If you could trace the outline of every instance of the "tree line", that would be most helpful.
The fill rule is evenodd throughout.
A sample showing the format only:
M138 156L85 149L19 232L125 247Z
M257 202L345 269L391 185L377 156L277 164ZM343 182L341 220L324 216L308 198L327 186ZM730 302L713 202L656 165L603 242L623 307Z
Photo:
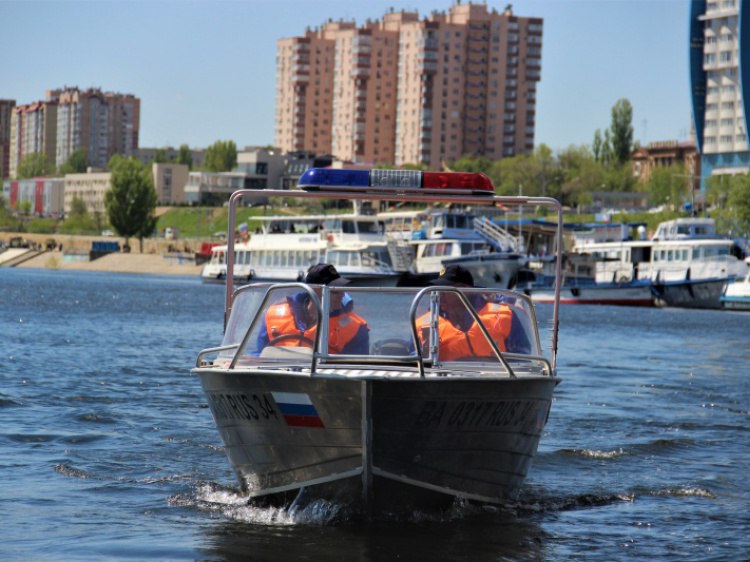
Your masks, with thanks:
M16 179L24 179L76 173L85 173L90 164L85 149L78 149L72 153L66 161L57 168L44 153L32 153L23 157L18 165ZM237 150L235 142L218 140L207 148L203 165L200 169L210 172L218 172L231 171L237 164ZM174 163L187 165L189 169L193 170L193 160L191 150L187 144L181 144L175 157L170 157L164 149L156 149L153 163Z

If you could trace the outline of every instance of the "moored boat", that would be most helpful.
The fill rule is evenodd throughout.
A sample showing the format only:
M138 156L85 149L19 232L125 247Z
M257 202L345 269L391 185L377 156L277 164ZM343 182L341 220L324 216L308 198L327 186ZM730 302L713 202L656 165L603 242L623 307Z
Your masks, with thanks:
M560 304L587 304L648 307L654 305L651 282L636 282L622 283L598 283L594 282L586 283L563 284L560 294ZM524 290L535 303L553 303L555 298L555 290L551 287L533 287Z
M705 218L684 218L661 222L652 240L628 240L613 242L590 243L573 247L573 253L592 255L596 262L595 282L609 284L639 281L650 282L654 303L658 306L670 306L692 308L721 308L720 299L726 284L746 274L748 270L743 250L731 239L716 234L714 220Z
M727 284L721 297L721 304L724 309L737 310L750 310L750 272L744 278Z
M391 288L255 283L234 290L231 274L227 281L225 336L221 346L201 351L193 372L199 377L229 459L248 498L284 505L320 498L353 503L368 511L440 505L458 498L486 503L499 503L516 493L527 475L549 414L554 389L559 382L556 371L558 304L553 305L551 340L545 353L533 305L527 296L510 290L445 287ZM340 171L312 169L299 179L304 191L262 192L268 196L388 200L445 201L469 204L494 203L553 206L562 225L560 204L553 199L496 197L487 176L395 172L383 170L349 172L346 186L341 186ZM445 359L437 332L441 301L449 296L457 298L475 324L491 353ZM368 324L369 346L359 354L338 353L329 327L333 303L347 301ZM312 311L312 331L292 335L293 347L264 337L271 307L304 300ZM506 336L493 336L478 313L481 306L503 311L508 330ZM236 204L254 191L235 192L230 201L230 231Z
M259 232L249 236L247 240L235 245L234 275L240 282L261 281L287 282L301 279L309 266L320 263L332 263L357 284L385 286L395 286L410 264L410 250L405 242L391 239L386 235L384 223L375 216L356 214L326 215L275 216L257 217L260 223ZM204 266L201 276L205 282L226 282L227 244L213 249L211 261Z

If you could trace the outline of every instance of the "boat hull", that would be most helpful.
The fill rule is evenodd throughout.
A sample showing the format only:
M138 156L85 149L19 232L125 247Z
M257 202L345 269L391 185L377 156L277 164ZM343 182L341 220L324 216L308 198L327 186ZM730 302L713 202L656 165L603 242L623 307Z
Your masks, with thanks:
M217 370L206 368L194 370L199 376L230 461L245 492L252 497L274 496L285 497L302 489L318 497L330 497L393 509L397 504L410 508L460 497L487 503L499 502L516 492L526 477L549 412L553 390L559 379L544 376L487 380L444 377L400 379L331 377Z
M652 289L656 306L707 309L721 309L721 298L727 283L727 279L708 280L676 282L654 283Z
M602 285L592 284L573 287L565 287L561 290L560 303L567 304L611 305L649 307L654 305L653 296L649 285L626 286L618 285ZM554 288L544 287L546 288L532 288L524 290L535 303L554 303Z

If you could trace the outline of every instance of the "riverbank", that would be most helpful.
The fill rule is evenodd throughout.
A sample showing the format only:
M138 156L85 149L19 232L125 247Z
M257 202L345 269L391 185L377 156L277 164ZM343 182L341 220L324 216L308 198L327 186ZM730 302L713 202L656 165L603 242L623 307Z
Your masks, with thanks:
M47 251L16 266L20 268L40 268L58 270L74 270L144 274L200 276L201 266L196 264L193 260L189 260L182 254L169 255L128 253L112 253L93 261L84 261L72 260L59 251Z
M49 241L54 241L55 249L44 252L15 266L21 268L37 268L67 270L100 271L122 273L199 276L202 266L196 265L193 259L194 247L200 247L200 241L179 240L175 241L153 238L144 240L142 251L139 240L130 239L131 252L127 253L120 252L109 254L92 261L75 259L75 255L88 256L93 241L118 241L121 247L125 244L123 239L116 237L66 235L52 235L4 232L0 236L0 240L8 244L11 238L19 237L42 248L47 247Z

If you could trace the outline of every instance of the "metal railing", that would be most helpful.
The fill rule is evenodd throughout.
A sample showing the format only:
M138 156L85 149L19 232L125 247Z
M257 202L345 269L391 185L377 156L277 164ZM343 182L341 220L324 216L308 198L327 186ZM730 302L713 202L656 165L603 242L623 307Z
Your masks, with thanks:
M557 213L555 284L555 295L553 309L551 356L550 364L553 374L556 367L559 331L559 306L562 271L563 212L560 202L552 198L542 197L476 195L471 193L459 194L452 190L446 193L436 191L412 192L375 191L370 188L337 188L330 191L274 190L237 190L229 197L228 232L233 233L236 227L236 208L244 197L291 197L321 199L370 200L374 201L413 202L427 205L433 203L455 204L521 206L533 206L552 207ZM232 307L234 286L233 281L234 251L234 236L229 236L227 242L227 272L224 327L226 327Z

